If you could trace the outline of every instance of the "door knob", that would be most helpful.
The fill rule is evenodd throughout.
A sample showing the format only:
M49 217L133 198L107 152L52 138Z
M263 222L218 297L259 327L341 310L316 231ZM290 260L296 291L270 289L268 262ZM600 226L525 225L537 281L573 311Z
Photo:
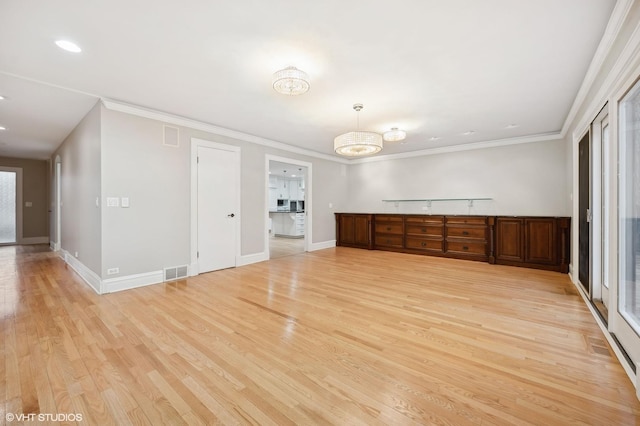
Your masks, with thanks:
M232 218L235 217L235 214L233 213L229 214L227 216Z

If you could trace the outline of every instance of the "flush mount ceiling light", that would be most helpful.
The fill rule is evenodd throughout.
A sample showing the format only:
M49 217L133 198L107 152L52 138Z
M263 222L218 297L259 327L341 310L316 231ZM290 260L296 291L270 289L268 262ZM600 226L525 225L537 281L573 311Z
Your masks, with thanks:
M383 136L384 141L389 142L403 141L406 137L406 132L397 128L398 127L392 127L391 130L384 133Z
M278 71L273 74L273 88L279 93L292 96L303 94L307 92L310 87L308 75L303 71L291 66L288 67Z
M359 131L359 113L363 108L363 104L354 104L353 108L357 113L357 130L337 136L334 140L334 149L337 154L348 156L361 156L373 154L380 152L383 147L383 143L382 136L378 133L363 131Z
M0 131L8 130L7 129L7 128L3 126L0 125Z
M58 47L66 51L73 53L80 53L82 50L78 45L70 41L66 40L57 40L55 43Z

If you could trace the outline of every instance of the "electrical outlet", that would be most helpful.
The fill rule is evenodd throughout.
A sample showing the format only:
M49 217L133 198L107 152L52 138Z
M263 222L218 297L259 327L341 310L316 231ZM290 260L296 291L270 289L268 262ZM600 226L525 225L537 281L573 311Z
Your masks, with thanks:
M119 272L119 268L110 268L108 269L107 270L107 275L111 275L118 274Z
M77 251L75 251L74 255L77 259L78 258L78 254L79 255Z

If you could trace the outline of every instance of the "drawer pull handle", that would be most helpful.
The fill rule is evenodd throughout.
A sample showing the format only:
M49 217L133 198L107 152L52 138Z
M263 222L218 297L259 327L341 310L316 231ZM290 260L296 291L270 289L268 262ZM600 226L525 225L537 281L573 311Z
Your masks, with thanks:
M386 240L387 244L391 244L391 240L389 239Z
M465 250L465 251L469 249L469 247L467 246L463 246L463 250Z
M426 228L422 228L422 232L425 233L427 232L427 229Z
M469 235L469 232L467 231L463 231L462 234L466 236L467 235Z
M386 229L388 231L392 230L390 229L392 228L388 226Z
M424 247L426 247L427 243L426 245L426 242L421 242L421 246Z

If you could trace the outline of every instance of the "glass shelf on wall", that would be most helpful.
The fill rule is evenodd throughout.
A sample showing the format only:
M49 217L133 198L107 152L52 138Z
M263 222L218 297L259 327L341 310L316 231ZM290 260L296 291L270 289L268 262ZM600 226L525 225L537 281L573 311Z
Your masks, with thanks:
M473 198L436 198L414 199L385 199L381 201L391 203L412 202L423 202L427 203L436 202L465 201L467 201L470 206L472 206L474 201L492 201L492 198L475 197Z

